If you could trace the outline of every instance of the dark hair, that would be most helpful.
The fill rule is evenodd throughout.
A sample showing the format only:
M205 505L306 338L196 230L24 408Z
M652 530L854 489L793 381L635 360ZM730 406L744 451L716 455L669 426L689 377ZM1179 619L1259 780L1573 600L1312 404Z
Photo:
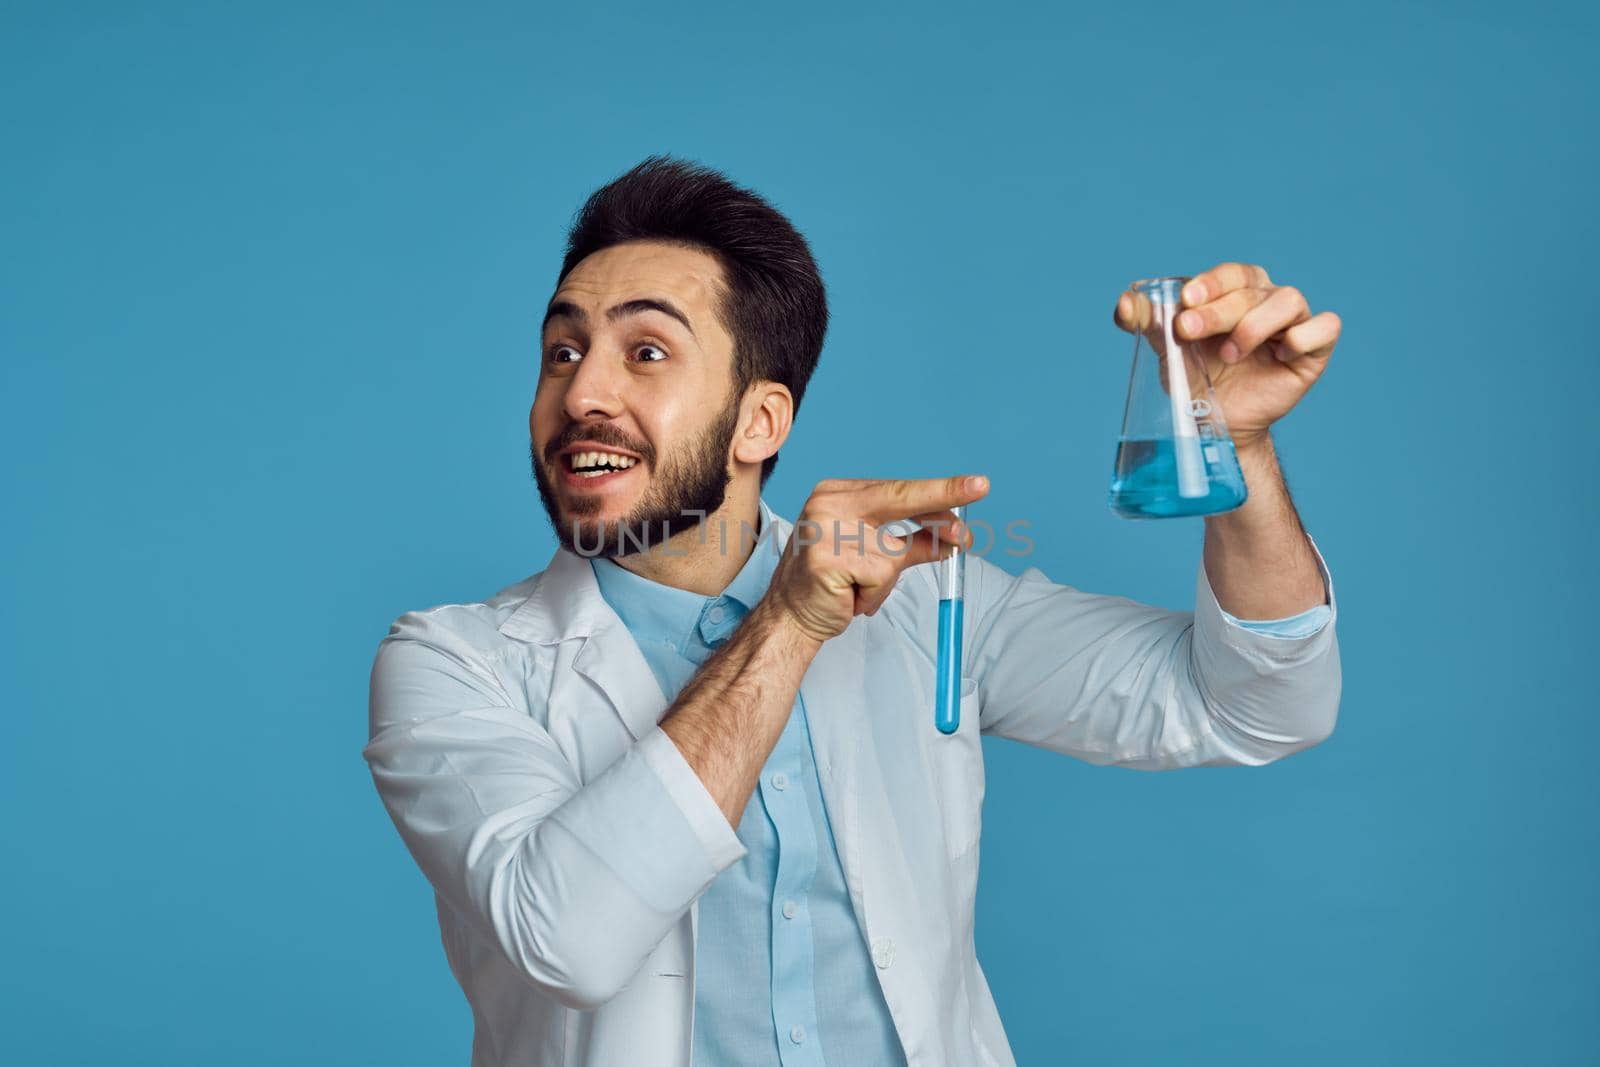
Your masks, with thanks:
M567 247L557 287L582 259L609 247L634 240L656 240L699 248L717 257L729 284L719 309L723 324L732 337L735 396L756 381L767 380L786 385L798 410L806 385L819 359L828 322L825 288L807 242L786 217L763 198L706 166L654 155L593 193L576 215L568 234ZM776 453L762 464L761 485L765 483L777 461Z

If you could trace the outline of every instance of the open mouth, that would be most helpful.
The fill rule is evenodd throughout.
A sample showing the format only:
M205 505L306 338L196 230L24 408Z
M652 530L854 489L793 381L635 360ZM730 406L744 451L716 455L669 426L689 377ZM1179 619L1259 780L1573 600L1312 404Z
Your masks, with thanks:
M589 486L609 482L636 466L640 461L638 457L631 456L599 449L585 449L561 455L560 462L567 484Z

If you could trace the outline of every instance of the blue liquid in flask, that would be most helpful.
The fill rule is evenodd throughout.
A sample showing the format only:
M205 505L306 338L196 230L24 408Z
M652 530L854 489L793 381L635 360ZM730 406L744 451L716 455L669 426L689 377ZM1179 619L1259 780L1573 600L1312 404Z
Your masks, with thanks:
M939 674L936 680L936 726L942 734L954 733L959 728L961 662L962 658L961 642L964 598L950 599L939 600L937 642Z
M1205 495L1186 497L1180 495L1176 447L1172 439L1123 439L1118 445L1113 479L1108 504L1116 514L1128 518L1162 518L1214 514L1231 510L1243 504L1247 498L1247 490L1231 440L1224 437L1202 437L1198 442L1205 468L1208 491Z

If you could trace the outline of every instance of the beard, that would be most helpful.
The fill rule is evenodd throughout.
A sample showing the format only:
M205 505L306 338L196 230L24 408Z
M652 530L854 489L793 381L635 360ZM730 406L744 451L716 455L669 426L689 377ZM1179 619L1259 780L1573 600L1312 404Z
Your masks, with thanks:
M543 463L530 441L530 462L542 504L561 546L587 558L617 558L667 542L671 537L696 527L721 506L732 475L728 468L729 449L738 419L737 396L698 437L670 453L659 464L656 450L647 443L632 441L609 423L571 424L547 444ZM587 518L604 505L596 495L575 497L565 520L545 466L565 461L555 453L578 439L635 451L651 477L643 496L620 520L608 521Z

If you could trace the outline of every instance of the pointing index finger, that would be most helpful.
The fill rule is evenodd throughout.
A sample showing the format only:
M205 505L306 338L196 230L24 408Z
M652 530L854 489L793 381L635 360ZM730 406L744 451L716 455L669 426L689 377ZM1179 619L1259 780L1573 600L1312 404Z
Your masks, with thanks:
M932 511L941 510L974 502L987 494L990 484L984 475L929 479L886 480L860 489L861 499L859 506L861 517L878 524Z

